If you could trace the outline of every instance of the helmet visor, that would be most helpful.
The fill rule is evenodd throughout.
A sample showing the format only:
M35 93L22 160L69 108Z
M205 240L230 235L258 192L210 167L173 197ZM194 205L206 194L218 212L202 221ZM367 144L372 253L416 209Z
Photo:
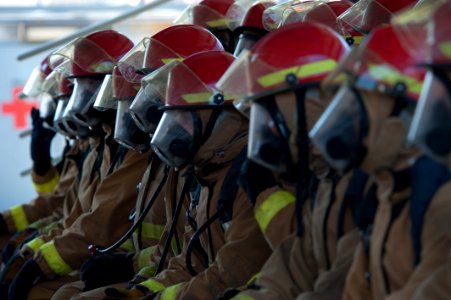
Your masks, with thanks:
M451 3L448 1L438 1L429 1L416 5L416 7L405 11L394 16L391 20L391 24L397 32L400 40L406 50L410 51L414 57L422 58L421 62L432 63L449 63L451 56L451 30L448 24L448 20L451 13Z
M425 81L425 86L420 98L408 136L408 140L414 143L420 147L422 151L439 162L449 165L451 161L451 96L450 92L451 90L450 81L438 77L432 72L428 72Z
M205 5L198 4L194 3L186 9L174 20L173 24L193 24L198 25L202 27L216 30L221 29L231 28L231 21L226 14L222 14L215 10Z
M46 93L41 93L39 96L39 106L40 116L45 122L48 126L52 126L53 124L53 120L56 108L56 106L55 101L54 101L52 96Z
M368 121L365 108L361 98L356 91L351 89L347 85L343 85L334 98L332 102L321 116L310 132L309 135L312 141L332 167L340 171L344 172L357 163L360 163L362 153L363 141L367 134L368 128Z
M117 100L113 99L112 76L113 75L106 75L103 81L93 105L94 108L100 111L105 111L109 109L117 110Z
M347 29L348 33L352 28L364 34L368 34L372 29L382 24L390 22L390 19L393 13L377 1L375 0L360 0L338 17L338 21L343 28Z
M43 82L42 72L40 71L39 67L35 67L29 77L24 87L22 92L25 96L30 97L36 97L41 91L41 86Z
M169 73L177 63L174 61L157 70L144 77L141 82L141 88L130 107L130 113L139 128L148 133L153 133L161 118L162 112L158 109L163 106L165 98Z
M54 69L60 65L63 60L69 60L74 65L85 72L92 73L98 73L102 74L111 73L112 70L117 61L114 57L110 56L103 48L94 42L84 37L80 37L63 46L50 55L49 60L50 67ZM71 72L74 70L65 67L69 76L78 75ZM124 44L124 49L129 46Z

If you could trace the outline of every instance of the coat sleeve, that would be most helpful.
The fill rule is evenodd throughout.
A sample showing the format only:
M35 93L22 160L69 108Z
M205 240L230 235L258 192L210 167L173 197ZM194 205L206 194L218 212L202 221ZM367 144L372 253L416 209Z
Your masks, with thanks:
M131 225L128 219L129 213L135 204L136 196L136 186L142 176L147 165L147 155L137 153L133 151L128 151L122 163L101 182L94 195L91 208L86 212L82 214L59 236L41 246L34 257L46 276L52 278L56 275L65 275L78 268L89 256L88 246L92 244L109 245L122 236Z
M255 217L260 229L271 248L275 249L280 242L295 231L295 213L294 215L295 198L292 194L278 187L268 188L258 195L254 208Z
M206 269L192 278L188 281L178 285L169 287L162 291L162 297L165 299L213 299L228 288L239 287L245 284L254 275L259 271L270 254L270 250L262 235L253 215L252 210L247 201L243 192L239 190L234 206L233 211L234 212L232 222L225 235L226 243L219 250L216 255L214 262Z
M295 299L299 300L317 300L340 299L344 288L346 276L350 268L356 247L358 244L360 239L357 228L345 234L338 242L336 258L330 269L319 275L315 282L313 291L302 293Z
M243 292L234 298L235 300L258 299L293 299L303 291L312 290L315 278L317 277L317 268L312 249L311 224L311 217L308 204L306 205L303 212L303 219L305 231L303 237L296 237L294 233L279 244L261 270L259 275L255 283L256 289L250 289Z
M57 184L53 191L50 193L39 195L29 203L15 206L8 210L2 213L9 230L12 233L23 229L40 219L54 215L60 216L63 207L65 196L66 194L73 184L78 172L77 164L73 160L68 160L60 177L58 176Z
M436 285L439 290L442 280L439 279L434 282L430 281L430 277L439 269L443 266L444 257L447 257L451 248L451 227L448 225L451 218L451 204L449 200L449 196L451 192L451 183L448 183L439 190L434 197L428 209L424 218L421 240L421 258L419 263L416 267L406 283L401 289L390 294L386 299L392 300L399 299L411 299L421 284L427 280L429 280L430 289L433 290L432 286ZM427 296L427 299L432 299L432 296Z

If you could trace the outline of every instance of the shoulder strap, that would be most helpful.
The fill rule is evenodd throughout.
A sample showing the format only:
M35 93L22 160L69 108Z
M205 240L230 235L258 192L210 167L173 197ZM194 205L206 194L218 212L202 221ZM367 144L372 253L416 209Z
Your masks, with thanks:
M247 146L246 144L236 158L234 159L230 168L224 179L220 192L216 207L218 212L220 212L219 217L220 222L224 224L231 221L233 217L233 207L238 190L238 178L240 173L241 167L245 160L247 155Z
M415 265L419 264L421 257L421 236L424 218L425 214L432 199L437 190L445 183L451 179L451 173L447 167L434 161L426 156L421 156L415 163L412 168L411 183L411 195L410 199L411 205L410 215L411 219L411 233L415 257Z

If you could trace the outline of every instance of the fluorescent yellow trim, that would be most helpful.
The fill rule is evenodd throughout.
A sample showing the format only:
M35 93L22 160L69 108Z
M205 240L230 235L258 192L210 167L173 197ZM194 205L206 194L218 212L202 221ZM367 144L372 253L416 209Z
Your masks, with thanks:
M402 74L393 68L385 65L369 65L369 71L370 75L375 79L385 82L391 85L395 85L397 83L402 82L406 84L407 90L411 93L418 95L421 91L423 86L423 82L416 79Z
M40 238L36 238L32 240L29 242L25 244L35 252L37 252L41 246L45 244L45 242Z
M18 205L16 206L15 206L10 209L11 215L17 231L25 229L29 224L24 210L22 205Z
M255 217L260 228L263 233L265 232L269 224L274 217L284 208L291 203L295 202L295 197L290 193L286 191L277 191L269 196L258 208L255 214Z
M120 247L122 249L128 252L130 252L134 251L135 248L133 242L129 239L123 243Z
M154 265L152 266L147 266L142 268L138 271L138 275L145 278L149 278L155 276L156 268Z
M354 45L360 45L362 42L364 38L364 36L355 36L353 37L354 43Z
M183 58L162 58L161 60L165 65L170 63L174 61L183 61Z
M186 102L190 103L209 102L210 99L213 93L207 92L203 93L198 93L186 94L182 95L182 97Z
M174 285L164 289L161 294L160 296L160 300L173 300L175 299L180 288L182 284L183 283L179 283L179 284Z
M445 42L439 45L439 48L446 57L451 57L451 41L449 42Z
M139 252L138 259L138 269L142 269L148 266L150 262L150 256L155 252L156 246L152 246L144 249Z
M159 292L165 289L165 286L161 283L152 279L149 279L139 284L147 288L152 292Z
M230 23L229 19L225 18L221 19L219 19L206 22L207 25L211 28L224 27L228 27L229 21Z
M65 275L73 271L73 269L63 260L55 246L53 241L51 241L47 243L40 247L40 251L42 254L45 260L54 273L58 274L59 275Z
M33 185L36 191L37 192L42 194L43 193L49 193L53 191L58 183L60 178L59 174L56 172L55 171L55 176L50 180L44 183L40 184L33 182Z
M142 225L142 233L143 237L148 238L159 240L164 231L165 226L164 225L154 224L146 222L143 222Z
M332 71L336 66L337 62L331 59L327 59L325 60L309 63L303 65L295 66L269 74L263 76L257 79L257 81L262 87L267 87L282 83L286 80L286 76L290 74L294 74L300 79L314 75L317 75L326 72Z
M230 300L254 300L254 298L248 295L243 294L239 294L235 296Z

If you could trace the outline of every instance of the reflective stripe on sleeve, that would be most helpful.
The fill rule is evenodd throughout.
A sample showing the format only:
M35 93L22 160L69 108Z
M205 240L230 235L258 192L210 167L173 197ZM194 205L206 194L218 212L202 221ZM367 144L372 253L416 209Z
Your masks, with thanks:
M267 87L282 83L286 80L287 75L292 74L296 75L300 79L314 75L318 75L323 73L332 71L336 67L337 63L334 59L330 59L323 60L309 63L302 65L295 66L262 76L257 79L258 83L263 87Z
M138 269L140 269L144 268L148 266L150 262L149 259L151 255L155 252L156 246L152 246L144 249L139 252L138 257Z
M29 242L25 244L35 252L37 252L41 246L45 244L45 242L40 238L36 238L32 240Z
M239 294L235 296L231 299L234 300L254 300L254 298L248 295L243 294L243 295L241 294Z
M164 231L165 226L163 225L155 224L144 222L142 224L142 236L146 238L149 238L159 240Z
M179 283L179 284L174 285L164 289L161 294L160 299L163 300L173 300L175 299L180 288L182 284L183 283Z
M133 242L129 239L125 241L120 247L121 249L126 251L129 252L133 252L135 248Z
M263 233L266 231L267 227L271 221L283 208L292 203L295 202L295 197L290 193L286 191L277 191L269 196L258 208L255 214L255 216L260 228Z
M149 279L139 284L147 288L152 292L159 292L165 289L165 286L161 283L152 279Z
M22 205L19 205L12 207L10 210L11 215L17 231L24 229L29 225L25 212Z
M55 246L53 241L51 241L47 243L40 247L40 251L42 255L52 271L57 274L60 275L64 275L69 273L73 271L73 269L63 260Z
M36 191L37 192L42 194L43 193L49 193L53 191L58 183L60 178L60 177L57 171L54 176L51 180L50 180L44 183L39 184L34 182L33 181L33 185Z

